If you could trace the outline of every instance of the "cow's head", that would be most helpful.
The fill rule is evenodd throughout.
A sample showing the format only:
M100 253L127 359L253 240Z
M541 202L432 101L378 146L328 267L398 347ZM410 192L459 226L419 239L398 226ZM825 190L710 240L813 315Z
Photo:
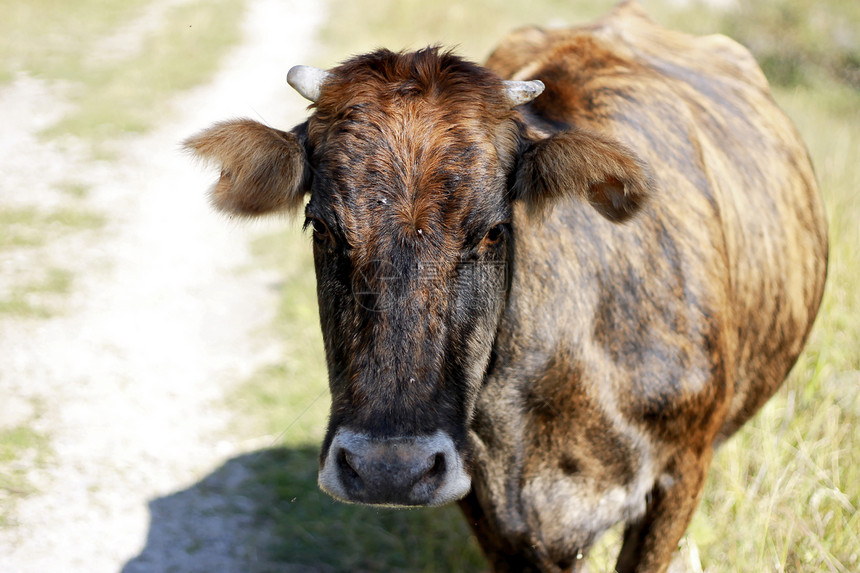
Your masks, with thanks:
M486 69L434 49L405 54L382 51L355 58L328 72L304 67L292 69L288 81L315 105L311 118L287 133L245 119L218 124L185 142L197 155L220 163L221 177L211 193L216 207L229 213L250 216L276 211L296 211L310 198L305 207L306 226L312 234L320 312L332 400L330 420L321 455L320 486L334 497L351 502L394 505L437 505L463 497L470 489L468 429L505 305L517 229L512 225L512 207L518 200L538 211L562 195L578 195L615 222L629 217L646 194L647 181L640 165L628 150L605 137L576 130L549 136L535 136L522 118L520 107L542 92L541 82L504 82Z

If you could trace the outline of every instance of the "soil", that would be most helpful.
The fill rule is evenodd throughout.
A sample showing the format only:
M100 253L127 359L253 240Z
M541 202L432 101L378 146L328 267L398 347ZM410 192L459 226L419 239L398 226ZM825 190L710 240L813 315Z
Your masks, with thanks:
M48 211L73 204L104 215L107 225L96 231L73 233L42 248L0 253L0 282L47 265L70 270L74 285L59 314L46 318L4 316L0 322L0 429L25 425L47 438L46 457L28 456L17 462L33 491L16 502L8 525L0 527L0 572L136 571L248 571L250 556L234 541L249 508L224 509L200 487L182 493L199 497L173 507L196 512L193 530L181 544L179 534L151 531L151 503L199 482L229 460L266 445L230 436L231 411L224 397L261 365L275 361L282 349L266 328L274 316L277 276L254 268L248 243L267 227L228 220L211 212L204 192L216 175L196 164L181 150L181 140L214 121L244 116L287 129L305 116L305 103L283 80L290 65L308 61L322 13L317 2L253 0L243 26L245 42L234 50L211 83L177 97L171 119L147 134L118 141L114 160L93 161L80 142L39 139L37 132L62 116L64 86L23 76L0 92L0 206L34 206ZM139 25L128 24L128 43L135 46L134 33L147 33L166 3L156 2ZM242 479L242 464L234 464L218 478L228 482ZM89 188L84 198L69 196L69 182Z

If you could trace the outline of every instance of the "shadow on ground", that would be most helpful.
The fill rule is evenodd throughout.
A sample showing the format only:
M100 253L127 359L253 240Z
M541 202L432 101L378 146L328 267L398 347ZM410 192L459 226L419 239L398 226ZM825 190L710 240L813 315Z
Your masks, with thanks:
M475 541L456 507L408 510L379 509L347 505L333 501L316 487L317 446L263 450L231 459L203 480L180 492L153 500L149 503L151 519L146 545L140 554L125 565L123 573L166 571L181 573L203 571L281 572L442 571L483 571L486 566Z

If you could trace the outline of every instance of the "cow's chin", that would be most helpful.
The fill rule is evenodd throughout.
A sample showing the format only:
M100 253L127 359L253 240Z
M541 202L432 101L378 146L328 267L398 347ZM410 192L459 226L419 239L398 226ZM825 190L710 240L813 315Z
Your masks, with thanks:
M389 438L373 438L365 434L342 428L337 431L325 456L319 472L319 487L327 493L342 502L396 507L437 506L455 501L465 496L470 490L471 480L450 436L441 430L432 435Z

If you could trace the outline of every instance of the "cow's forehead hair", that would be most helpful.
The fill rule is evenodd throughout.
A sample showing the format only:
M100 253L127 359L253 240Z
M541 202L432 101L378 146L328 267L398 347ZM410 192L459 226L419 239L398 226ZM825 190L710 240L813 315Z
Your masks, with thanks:
M438 102L439 106L456 115L468 114L484 121L499 121L514 115L504 94L502 80L491 71L437 48L428 48L417 52L399 53L382 50L353 58L331 70L315 103L314 123L317 129L325 129L353 110L364 108L398 106L404 101L415 98ZM311 138L319 136L312 127Z
M433 124L428 115L415 114L412 126L398 125L376 130L374 135L359 137L343 132L328 147L319 169L318 198L337 221L347 242L358 250L368 249L381 256L387 245L419 242L437 257L454 259L472 234L485 232L487 227L507 218L506 176L494 147L486 138L471 137L466 132L459 138L457 132L422 133L423 124Z
M416 238L452 250L466 239L466 223L479 226L493 223L505 207L503 199L505 174L516 142L516 126L513 113L502 94L501 81L489 71L432 48L406 55L382 51L352 60L332 71L309 124L309 136L324 183L326 200L339 217L348 242L355 245L387 237L404 242Z

